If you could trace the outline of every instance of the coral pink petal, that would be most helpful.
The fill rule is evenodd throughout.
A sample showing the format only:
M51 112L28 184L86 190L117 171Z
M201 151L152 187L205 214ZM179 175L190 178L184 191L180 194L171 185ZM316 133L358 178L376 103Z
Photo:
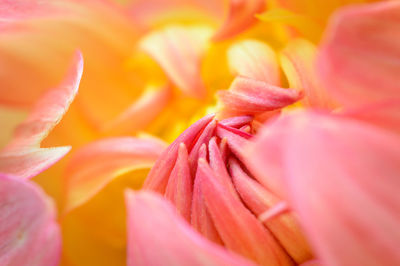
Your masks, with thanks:
M230 172L236 188L239 193L241 198L248 208L261 220L261 215L267 211L271 211L282 203L279 198L263 187L257 182L248 176L241 167L238 161L234 159L230 159L229 163L230 167ZM307 242L293 216L291 215L280 214L279 216L271 218L264 223L279 241L288 253L297 263L301 263L312 258L311 250L308 246ZM285 202L285 206L287 210L287 205Z
M104 131L106 131L121 134L134 132L143 129L151 123L160 113L164 109L168 103L171 97L171 89L169 85L166 85L160 88L154 88L150 87L141 95L139 99L135 102L126 110L120 115L104 127Z
M203 26L182 27L178 26L170 26L166 28L152 33L145 37L141 42L141 48L152 56L160 65L175 85L188 95L197 98L202 98L206 96L205 86L201 78L200 72L201 58L207 48L209 39L211 32L210 28Z
M246 0L230 0L229 10L225 21L219 30L213 35L213 40L218 41L224 40L228 38L232 37L244 31L250 26L256 22L255 15L264 11L265 7L265 0L254 0L250 1Z
M188 153L185 145L182 142L179 147L177 159L175 166L172 171L166 188L165 197L171 201L176 207L178 211L186 220L190 222L191 214L192 184L192 178L190 172L188 157Z
M220 124L231 127L236 128L242 127L242 126L252 122L253 118L252 116L246 115L244 116L236 116L228 118L225 119L220 121Z
M191 225L199 232L204 236L211 241L215 242L215 243L223 245L223 243L217 231L205 204L204 197L202 191L202 178L199 174L199 170L197 170L196 176L194 184L192 206Z
M400 224L400 195L397 190L400 185L400 139L398 135L363 122L341 116L312 112L303 112L288 116L280 122L270 126L269 131L289 132L285 138L279 138L275 135L264 135L269 141L261 139L256 143L266 149L267 147L262 145L273 141L282 143L282 151L274 156L282 156L284 171L284 179L292 208L298 213L300 221L317 255L325 265L399 265L400 259L397 244L400 240L399 228ZM264 157L263 163L268 164L268 158Z
M243 77L236 77L228 90L222 91L218 91L218 95L219 99L227 109L235 111L238 115L253 114L257 114L282 108L299 100L303 96L303 92L292 89L285 89L271 85L267 83L249 78Z
M60 231L55 219L54 209L52 203L38 187L31 183L11 177L0 175L0 241L1 245L0 252L0 265L8 265L12 266L27 265L46 265L53 266L58 265L61 252L61 236Z
M216 227L226 247L235 252L253 260L258 263L264 265L292 265L292 261L282 248L276 241L273 236L269 233L249 210L247 210L238 198L232 196L228 189L215 177L213 172L205 160L200 159L198 168L202 181L202 190L206 204Z
M70 160L67 166L65 175L66 183L66 210L69 211L79 206L88 200L115 178L124 173L138 169L146 168L150 168L167 146L161 141L154 139L143 139L128 137L121 137L119 138L112 138L99 140L91 143L79 149Z
M128 255L127 266L138 265L192 265L196 266L205 265L254 265L250 262L205 239L201 235L194 231L166 200L159 195L149 192L135 192L128 190L125 195L127 208L128 246L127 251Z
M242 151L243 147L250 141L248 139L252 136L251 135L236 129L224 126L220 124L219 124L217 128L217 136L223 139L226 139L226 141L230 149L235 156L241 160L245 159L244 158L244 155Z
M280 71L279 66L275 52L272 48L265 43L257 40L244 40L231 46L228 51L228 60L231 71L237 75L247 77L256 80L262 81L275 86L280 86Z
M324 85L337 100L344 105L353 106L378 100L400 98L400 78L399 74L400 58L400 1L385 1L367 5L350 7L339 11L334 15L326 32L326 36L322 42L318 59L318 68Z
M316 47L310 42L303 39L295 39L286 46L281 53L280 58L281 64L284 71L289 82L289 86L295 89L304 91L304 97L302 101L306 106L329 109L331 109L335 106L331 98L321 84L318 78L315 65L316 53Z
M62 118L77 93L83 69L83 60L80 52L76 52L72 65L67 74L64 80L58 87L47 92L41 97L25 121L17 127L12 140L0 153L0 173L11 175L22 178L31 178L49 167L63 157L69 151L70 147L40 148L40 143L50 132Z
M161 155L155 164L152 168L149 174L144 183L144 188L159 192L163 194L167 185L170 174L175 164L178 153L179 146L181 143L185 144L189 151L191 149L191 145L198 135L204 128L213 119L214 115L208 115L195 123L191 126L176 139Z

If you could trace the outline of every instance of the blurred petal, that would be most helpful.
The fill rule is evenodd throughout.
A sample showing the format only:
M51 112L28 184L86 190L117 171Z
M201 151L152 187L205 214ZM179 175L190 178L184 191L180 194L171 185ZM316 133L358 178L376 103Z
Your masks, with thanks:
M284 71L289 82L289 87L304 91L304 98L302 101L306 106L324 108L330 109L334 106L329 96L320 83L315 68L315 63L316 47L310 42L303 39L295 39L290 42L281 53L280 59L283 70Z
M39 188L31 183L2 175L0 175L0 241L1 245L0 254L0 265L46 265L53 266L58 265L61 251L61 241L59 228L55 220L54 209L52 203Z
M246 0L229 0L229 10L225 21L218 31L213 35L213 40L218 41L227 39L240 33L245 30L250 26L257 21L255 17L256 13L261 13L265 8L265 0L254 0L250 1Z
M81 205L90 199L116 177L125 173L142 168L150 168L166 147L163 143L154 139L142 139L125 137L115 138L105 139L93 142L83 147L76 152L70 160L66 170L66 210L68 211Z
M22 178L31 178L49 167L63 157L69 151L70 147L40 148L40 143L50 132L62 118L77 93L83 69L83 61L81 53L77 51L72 65L63 82L55 89L48 91L37 103L25 121L17 127L13 138L10 144L5 147L0 153L0 172Z
M255 144L267 150L271 147L267 143L280 142L281 152L274 155L281 157L282 176L292 208L298 213L300 221L317 255L325 265L396 265L400 263L400 258L397 246L400 240L399 228L400 224L400 197L397 189L400 185L399 175L400 171L400 137L390 132L359 121L339 116L308 112L304 112L292 115L264 129ZM284 138L266 132L288 132ZM264 164L271 164L267 157L262 156ZM255 153L249 153L250 157Z
M137 101L135 102L126 110L116 118L104 127L104 131L109 131L120 134L123 133L129 133L137 131L143 129L151 123L160 113L166 106L171 96L171 88L167 85L161 88L156 88L150 87L145 91L143 93Z
M141 44L141 48L151 55L160 65L169 77L183 92L192 97L201 98L205 97L206 93L204 85L200 75L200 70L201 58L207 47L208 41L211 34L211 28L204 26L168 26L162 30L151 33L142 39Z
M205 201L214 223L224 243L229 249L255 261L260 264L267 265L291 265L292 263L289 257L282 248L275 240L271 233L265 229L253 215L246 209L238 198L232 196L229 190L220 182L215 177L213 172L204 159L200 159L198 168L200 173L199 178L202 178L202 189Z
M356 6L338 11L334 16L327 30L326 35L321 45L321 50L318 59L318 68L324 85L339 102L347 106L366 103L373 101L400 97L400 78L399 74L400 58L400 1L387 1L363 6Z
M280 79L279 66L276 55L273 49L265 43L255 40L244 40L231 46L228 51L228 59L230 68L235 74L256 80L263 81L271 85L280 86Z
M128 266L135 265L253 265L252 263L208 241L197 233L178 215L173 206L169 204L162 197L150 192L141 192L137 193L128 190L125 195L128 215L127 223L128 225Z

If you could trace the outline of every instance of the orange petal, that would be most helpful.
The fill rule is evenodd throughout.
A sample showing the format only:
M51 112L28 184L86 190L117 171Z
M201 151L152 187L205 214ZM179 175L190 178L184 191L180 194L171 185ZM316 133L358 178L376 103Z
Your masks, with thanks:
M127 172L142 168L150 168L165 148L163 143L154 139L142 139L126 137L122 138L113 138L105 139L93 142L79 149L70 160L66 170L66 211L69 211L81 205L90 199L116 177Z
M251 259L260 264L269 265L292 265L291 260L274 238L248 210L243 205L239 199L233 196L226 187L215 178L214 173L205 160L200 159L198 168L200 177L202 180L202 189L207 208L211 215L214 223L225 245L231 250Z
M280 86L280 72L279 66L275 52L268 44L255 40L244 40L231 46L228 51L228 59L230 68L234 74L250 78L255 80L259 80L275 86Z
M301 101L307 106L331 109L335 106L327 92L319 82L315 68L316 48L312 43L303 39L294 39L282 50L280 57L281 65L289 82L289 87L299 90L304 91L304 99Z
M83 69L83 60L80 52L77 51L72 65L63 82L55 89L49 91L41 97L25 121L17 127L13 139L0 153L0 172L22 178L30 178L45 170L64 156L70 149L70 147L40 148L40 143L50 132L62 118L77 93Z
M43 191L31 183L2 175L0 175L0 242L2 247L0 251L0 265L33 265L31 264L53 266L58 265L60 259L61 249L61 238L60 231L55 219L54 207Z
M229 9L227 17L225 21L219 30L213 35L213 40L218 41L224 40L240 33L245 30L250 26L257 21L255 17L256 13L261 13L265 8L265 0L254 0L250 1L246 0L229 0Z
M352 106L379 100L396 98L400 98L400 78L399 74L400 54L400 3L396 1L387 1L361 6L356 6L338 11L332 19L320 48L320 54L318 58L318 69L324 85L339 102L345 105Z
M200 69L201 59L207 47L209 37L211 33L211 29L205 26L193 26L189 27L177 26L169 26L159 31L153 32L142 39L141 44L141 48L152 56L158 62L165 72L178 88L191 97L202 98L206 95L205 87L200 75Z
M192 229L179 215L175 210L173 206L160 196L156 194L148 192L143 192L135 193L129 189L126 193L126 201L128 217L127 221L128 227L128 254L127 265L203 265L254 265L249 261L227 251L221 247L205 239Z
M168 84L165 87L159 88L148 87L146 91L145 90L136 102L135 102L126 110L116 118L104 127L104 131L120 134L127 133L131 133L143 129L151 123L160 113L166 106L171 97L171 89Z

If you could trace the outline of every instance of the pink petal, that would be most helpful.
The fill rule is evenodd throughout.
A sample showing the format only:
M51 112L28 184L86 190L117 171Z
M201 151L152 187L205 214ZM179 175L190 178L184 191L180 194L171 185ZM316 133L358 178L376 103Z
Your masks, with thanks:
M211 32L210 28L203 26L182 27L176 26L170 26L160 31L154 32L144 38L141 42L141 47L157 61L174 84L185 93L190 96L198 98L203 98L206 94L205 87L200 75L200 70L201 58L206 49Z
M172 171L168 181L168 184L166 188L165 197L171 201L177 209L180 214L188 221L190 221L191 215L192 184L192 178L190 172L188 157L188 153L185 145L182 142L179 147L177 159L175 166Z
M400 1L386 1L362 6L356 6L340 10L334 15L328 28L320 49L320 54L318 58L318 68L324 85L340 103L350 106L373 101L400 97L400 78L399 74L400 58Z
M236 128L240 127L249 123L253 120L253 117L248 115L244 115L246 116L236 116L228 118L225 119L220 121L220 124L231 127Z
M301 39L295 39L288 44L283 50L280 57L282 67L289 82L289 87L304 91L304 97L303 102L306 106L331 109L335 106L332 100L325 89L322 86L318 78L315 67L316 47L311 42Z
M400 99L391 99L384 101L378 102L366 105L359 108L346 109L341 112L344 116L348 116L358 120L365 121L397 133L400 133Z
M62 83L56 88L49 91L41 97L25 121L17 127L12 140L0 153L0 172L22 178L30 178L45 170L64 156L69 151L70 147L40 148L40 143L60 121L77 93L83 69L83 60L80 52L76 52L72 65Z
M256 80L262 81L275 86L280 86L280 72L279 66L275 52L270 46L263 42L255 40L244 40L231 46L228 51L228 59L230 68L235 74Z
M58 265L61 251L61 237L59 227L55 220L54 207L51 202L39 188L31 183L2 175L0 175L0 241L1 245L0 254L0 265Z
M325 265L399 265L400 259L397 244L400 240L399 228L400 224L400 197L398 191L400 184L400 136L366 123L340 116L309 112L304 112L288 116L280 122L269 126L268 131L289 132L284 138L277 135L262 135L257 143L265 149L269 148L265 143L277 142L281 143L281 152L274 156L280 156L284 173L283 175L291 205L296 212L317 255ZM263 156L265 165L271 163Z
M252 263L238 256L227 251L223 248L206 240L191 228L179 215L170 204L160 196L149 192L135 192L128 190L126 193L126 201L128 217L127 221L128 229L128 256L127 265L198 265L253 265Z
M228 189L214 176L213 172L205 160L200 159L198 168L202 181L202 189L207 208L211 215L215 225L225 245L231 250L251 259L260 264L267 265L292 265L291 260L274 238L248 210L243 205L238 198L232 196Z
M151 170L149 174L144 183L143 188L148 189L159 192L163 194L167 185L168 179L173 168L178 154L178 148L181 143L185 144L189 151L191 149L191 145L198 135L204 128L213 119L214 115L209 115L199 120L192 125L177 138L160 156Z
M285 89L271 85L265 82L243 77L236 77L228 90L218 91L218 99L222 102L224 107L237 113L235 115L248 115L257 114L282 108L299 100L303 96L301 91L299 91L292 89Z
M247 29L251 25L256 22L255 14L263 12L265 8L265 0L254 0L250 1L246 0L230 0L229 10L227 17L225 21L219 30L213 35L213 40L218 41L227 39L236 35Z
M215 242L215 243L223 245L223 243L216 229L205 202L202 190L202 183L203 181L198 169L195 177L193 193L192 206L191 224L193 228L194 228L199 232L205 237L211 241Z
M66 177L66 210L69 211L83 204L91 198L115 178L120 175L127 172L143 168L150 168L165 148L165 144L158 140L152 139L144 139L125 137L113 138L105 139L93 142L79 149L70 160L66 170L65 179Z
M219 124L216 132L217 136L221 138L222 139L226 139L226 141L230 149L234 155L242 161L243 159L244 161L244 156L242 152L243 147L247 144L249 140L252 136L251 135L236 129Z

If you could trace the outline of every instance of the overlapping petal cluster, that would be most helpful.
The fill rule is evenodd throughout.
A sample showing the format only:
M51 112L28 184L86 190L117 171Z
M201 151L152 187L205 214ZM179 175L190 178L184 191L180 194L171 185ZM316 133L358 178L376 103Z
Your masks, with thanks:
M8 108L30 107L30 112L15 129L10 141L4 144L15 121L7 118L2 123L0 161L0 265L94 265L369 265L398 265L400 261L397 245L400 241L400 194L396 192L400 186L400 5L396 0L340 8L327 22L331 12L341 5L352 1L314 1L311 5L306 1L230 0L223 21L224 7L221 1L173 0L135 1L124 7L108 0L67 0L42 1L0 0L0 103L7 107L0 110L0 116L15 116ZM64 67L72 58L72 64L63 79ZM163 140L173 141L168 147Z

